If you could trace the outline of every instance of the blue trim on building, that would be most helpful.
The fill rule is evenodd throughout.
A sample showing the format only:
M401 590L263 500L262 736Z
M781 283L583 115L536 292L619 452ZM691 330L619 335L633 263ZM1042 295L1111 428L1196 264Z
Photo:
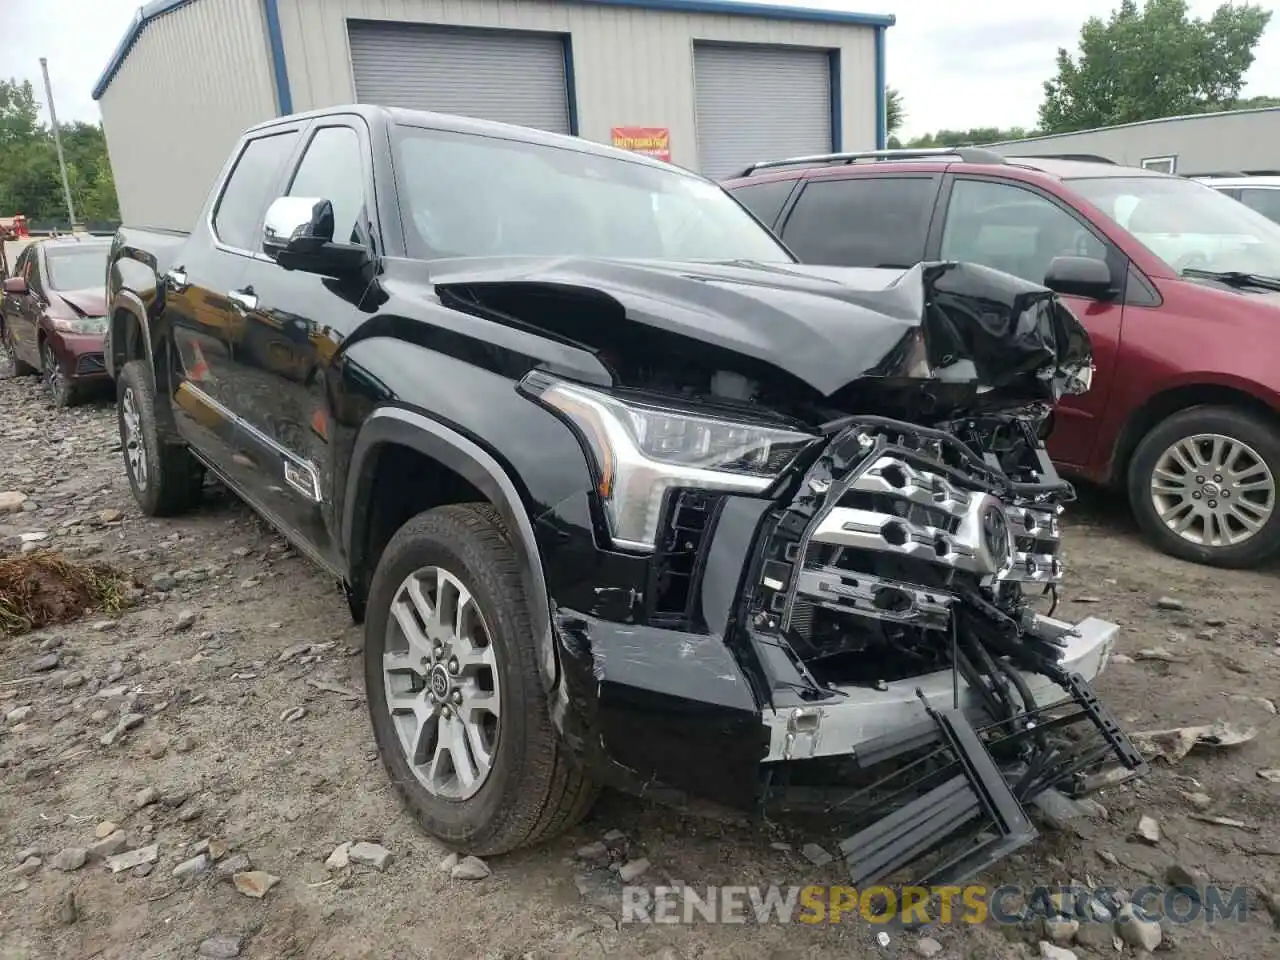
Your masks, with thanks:
M733 16L759 19L836 24L877 28L877 71L882 74L884 29L896 23L896 16L864 14L844 11L789 7L733 0L575 0L580 3L679 13ZM141 7L93 88L92 96L96 101L103 95L148 23L196 0L154 0ZM290 95L276 0L264 0L278 101L282 113L292 113ZM880 96L883 101L883 82L880 82Z
M885 39L886 30L882 27L876 30L875 45L875 71L876 93L876 149L882 150L887 148L887 106L885 60L886 60Z
M565 88L567 103L569 131L570 135L579 136L578 110L572 37L570 34L563 34Z
M275 82L278 111L282 117L293 113L292 101L277 0L263 0L267 31Z
M842 92L841 49L831 49L829 53L831 131L831 150L838 153L843 151L843 113Z
M692 14L704 14L738 16L762 19L816 22L874 27L882 28L894 25L897 17L891 14L883 15L865 14L845 11L781 6L735 0L576 0L583 3Z
M99 100L123 64L128 54L148 22L194 1L195 0L154 0L139 8L130 26L121 40L103 72L92 90L93 100Z

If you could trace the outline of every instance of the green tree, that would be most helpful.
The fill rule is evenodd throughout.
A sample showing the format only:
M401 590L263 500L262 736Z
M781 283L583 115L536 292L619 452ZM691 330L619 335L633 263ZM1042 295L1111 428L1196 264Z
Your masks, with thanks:
M1271 11L1257 5L1222 3L1207 20L1190 17L1186 0L1145 0L1140 8L1136 0L1123 0L1106 21L1094 16L1082 26L1077 56L1073 57L1065 48L1058 51L1056 76L1044 83L1045 96L1038 115L1044 132L1056 133L1151 119L1234 107L1246 73L1254 61L1254 49L1271 18Z
M0 81L0 217L22 212L31 220L65 220L67 215L55 144L51 132L39 121L39 106L30 82ZM77 122L60 125L59 131L67 167L67 176L78 218L82 220L113 220L119 217L118 204L103 132L99 125Z
M905 114L900 91L895 88L886 86L885 91L886 129L887 134L894 134L901 126L905 119Z
M38 136L41 129L39 121L38 105L34 98L34 90L29 80L19 83L16 79L0 80L0 150L8 150L15 146L20 147Z
M954 130L944 129L915 138L908 143L909 148L929 148L979 145L1038 136L1039 131L1016 127L1005 129L989 127L987 128L973 128L966 130Z

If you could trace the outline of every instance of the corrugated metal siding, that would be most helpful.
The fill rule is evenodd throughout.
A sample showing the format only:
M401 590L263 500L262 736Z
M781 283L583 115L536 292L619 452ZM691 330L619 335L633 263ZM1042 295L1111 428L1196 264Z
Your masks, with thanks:
M817 49L838 49L841 55L843 148L874 149L876 129L875 30L847 25L770 20L531 0L278 0L294 106L298 110L349 103L355 98L346 19L404 21L568 33L572 41L579 133L590 139L608 143L612 127L627 125L668 127L674 163L697 168L698 157L693 70L693 44L696 40L764 44L784 44Z
M1005 156L1030 156L1061 153L1084 153L1100 155L1126 165L1139 166L1143 159L1171 156L1177 157L1176 173L1189 174L1234 170L1280 169L1280 110L1261 110L1210 115L1130 125L994 145L993 149Z
M694 69L700 169L706 175L717 179L734 175L753 161L824 153L832 150L830 54L825 51L747 45L695 44Z
M571 133L565 79L565 47L562 35L501 30L476 30L378 22L349 21L349 35L355 91L359 102L448 113L528 126L563 134Z
M204 0L176 9L148 24L99 102L123 219L129 224L189 230L233 144L246 127L276 115L274 88L260 0Z

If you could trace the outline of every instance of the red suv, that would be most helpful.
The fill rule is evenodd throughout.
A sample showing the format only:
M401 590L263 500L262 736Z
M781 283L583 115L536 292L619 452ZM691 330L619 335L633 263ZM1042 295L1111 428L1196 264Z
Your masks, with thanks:
M925 259L960 260L984 264L1053 288L1068 301L1091 335L1096 365L1091 391L1063 402L1055 414L1049 449L1063 471L1126 491L1141 528L1160 549L1180 558L1223 567L1253 566L1280 548L1280 225L1201 183L1088 157L1005 158L978 148L831 155L757 164L723 184L805 262L855 267L907 267Z

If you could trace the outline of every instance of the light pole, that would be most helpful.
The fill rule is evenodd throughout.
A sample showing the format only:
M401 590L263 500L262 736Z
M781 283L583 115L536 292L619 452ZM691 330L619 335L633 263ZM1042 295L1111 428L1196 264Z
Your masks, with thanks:
M59 163L65 198L70 220L72 233L76 231L76 219L69 182L68 174L63 152L51 85L47 65L47 59L41 56L40 61L42 70L56 151Z

